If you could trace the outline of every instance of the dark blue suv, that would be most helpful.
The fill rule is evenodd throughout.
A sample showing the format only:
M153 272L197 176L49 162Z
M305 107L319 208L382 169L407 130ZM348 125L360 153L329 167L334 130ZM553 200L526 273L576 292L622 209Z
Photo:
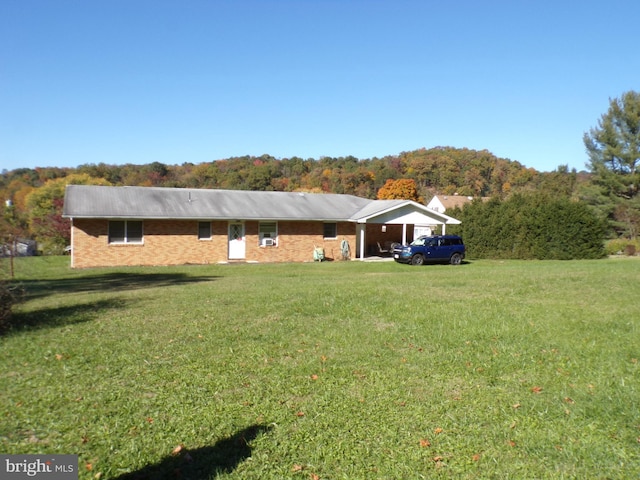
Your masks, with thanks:
M396 246L393 250L392 254L395 261L401 263L409 263L413 265L422 265L426 263L449 263L453 265L459 265L465 257L465 247L461 237L454 235L438 235L436 236L421 236L408 245Z

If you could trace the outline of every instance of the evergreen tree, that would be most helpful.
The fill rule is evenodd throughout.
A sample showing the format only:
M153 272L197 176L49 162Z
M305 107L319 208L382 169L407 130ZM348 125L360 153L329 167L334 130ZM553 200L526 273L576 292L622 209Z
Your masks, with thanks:
M599 258L604 255L604 224L586 203L572 200L565 196L552 197L544 194L515 194L506 200L494 199L488 202L475 201L460 210L452 211L451 215L461 220L462 224L453 233L459 233L463 236L471 258L530 259L574 259Z
M632 237L637 236L640 213L640 93L630 91L625 93L618 99L610 100L609 110L601 116L597 126L584 135L584 141L589 157L589 167L593 175L593 182L599 186L601 195L608 199L608 213L619 233Z

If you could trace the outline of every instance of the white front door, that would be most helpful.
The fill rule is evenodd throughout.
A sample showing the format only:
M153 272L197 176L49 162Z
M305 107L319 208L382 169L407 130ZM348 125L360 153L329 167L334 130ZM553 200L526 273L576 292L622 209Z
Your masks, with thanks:
M245 259L245 246L244 223L229 223L228 240L228 259Z

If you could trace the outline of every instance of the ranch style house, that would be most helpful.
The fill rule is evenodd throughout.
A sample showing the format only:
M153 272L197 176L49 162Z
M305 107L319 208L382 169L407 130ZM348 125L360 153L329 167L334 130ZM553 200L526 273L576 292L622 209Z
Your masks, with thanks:
M202 264L238 262L304 262L316 260L315 253L321 248L325 260L363 259L388 253L391 243L406 243L423 234L429 234L438 229L444 234L447 225L460 224L458 220L410 200L372 200L351 195L178 188L125 186L121 187L78 185L67 185L62 216L71 220L71 267L78 268L121 266Z

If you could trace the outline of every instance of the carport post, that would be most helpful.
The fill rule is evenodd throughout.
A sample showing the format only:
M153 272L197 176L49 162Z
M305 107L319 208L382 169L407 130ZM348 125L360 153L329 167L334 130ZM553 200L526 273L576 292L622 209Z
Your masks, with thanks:
M365 255L365 239L366 223L362 224L363 223L358 223L357 226L357 239L359 242L359 258L364 261Z

